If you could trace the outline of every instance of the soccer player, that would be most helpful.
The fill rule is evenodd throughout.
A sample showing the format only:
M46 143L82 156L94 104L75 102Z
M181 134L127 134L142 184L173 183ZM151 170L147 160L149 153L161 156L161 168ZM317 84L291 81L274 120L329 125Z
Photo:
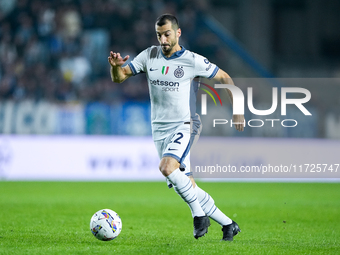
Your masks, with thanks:
M200 119L195 109L197 86L191 81L196 77L205 77L223 84L233 84L229 75L202 56L192 52L179 45L179 40L181 32L177 18L170 14L163 14L156 20L155 29L160 46L152 46L144 50L128 65L123 66L130 56L121 57L120 53L110 52L109 60L112 81L120 83L132 76L141 73L146 73L150 94L152 130L153 139L160 158L159 169L166 179L169 187L173 187L176 192L190 207L194 224L193 234L196 239L206 234L210 223L209 217L214 220L222 226L223 236L222 240L231 241L240 230L239 226L216 207L214 201L210 195L197 186L190 171L189 151L191 144L199 135L201 127ZM233 121L237 130L243 131L244 115L233 115ZM231 100L233 95L229 93Z

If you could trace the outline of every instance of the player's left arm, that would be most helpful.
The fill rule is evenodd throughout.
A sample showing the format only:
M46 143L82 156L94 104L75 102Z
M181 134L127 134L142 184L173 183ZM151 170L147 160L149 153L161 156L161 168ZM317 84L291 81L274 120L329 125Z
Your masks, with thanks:
M228 84L235 85L233 81L229 75L224 71L221 69L219 69L214 77L212 78L215 82L223 84ZM245 120L244 117L244 115L233 115L233 123L238 123L240 124L235 124L235 128L239 131L243 131L244 129L244 124L243 124ZM227 89L226 89L231 101L232 106L233 104L233 96L231 92Z

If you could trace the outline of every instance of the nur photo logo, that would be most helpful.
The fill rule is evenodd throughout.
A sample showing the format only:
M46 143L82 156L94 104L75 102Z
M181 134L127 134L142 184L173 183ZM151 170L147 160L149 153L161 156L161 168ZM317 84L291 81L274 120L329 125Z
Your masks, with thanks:
M223 105L221 98L216 89L220 89L229 90L233 98L232 110L234 115L245 115L245 98L241 89L235 85L229 84L215 84L214 87L204 83L199 84L205 86L199 88L206 93L201 94L201 115L207 115L207 94L211 97L216 107L217 103L213 94L216 96L219 101L221 106ZM309 90L299 87L281 87L280 90L281 94L280 98L281 104L281 116L287 116L287 105L293 105L299 109L305 116L313 116L304 105L306 103L311 99L311 94ZM246 120L242 123L237 123L222 117L218 119L213 119L213 128L217 125L225 125L229 123L231 127L236 124L243 124L244 126L255 127L261 127L268 123L273 127L279 121L282 127L296 127L298 123L297 119L279 119L275 118L261 119L254 119ZM272 103L270 109L260 110L255 108L253 101L253 87L247 87L247 102L248 110L253 114L259 116L267 116L274 113L278 109L279 87L272 87L271 96L272 94ZM290 94L295 96L299 96L299 98L291 98L287 96Z
M208 94L214 101L215 105L217 105L216 101L214 97L210 91L204 88L200 87L198 88L205 92L206 92L206 94L202 94L202 102L201 113L202 115L206 115L207 113L207 95ZM200 82L199 84L204 86L210 89L217 97L219 101L221 106L223 105L220 97L216 90L211 86L207 84L203 83Z

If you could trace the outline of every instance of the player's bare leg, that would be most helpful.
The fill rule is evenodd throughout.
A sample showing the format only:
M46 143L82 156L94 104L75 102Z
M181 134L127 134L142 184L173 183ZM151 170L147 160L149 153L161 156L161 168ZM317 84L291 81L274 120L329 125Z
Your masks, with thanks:
M191 180L179 169L180 165L177 160L171 157L163 157L160 163L159 168L162 173L169 181L173 185L176 192L188 205L190 207L192 215L194 219L194 230L193 234L196 239L204 235L208 232L208 228L210 224L209 218L202 209L200 204L197 198L196 192L193 187Z

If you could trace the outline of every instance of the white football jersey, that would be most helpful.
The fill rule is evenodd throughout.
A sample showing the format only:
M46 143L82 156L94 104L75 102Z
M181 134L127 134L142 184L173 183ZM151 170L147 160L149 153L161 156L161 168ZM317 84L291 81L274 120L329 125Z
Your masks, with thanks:
M196 109L196 97L198 88L191 81L196 77L204 77L210 79L214 77L219 69L216 65L209 62L205 57L187 50L182 46L181 50L176 52L169 58L165 57L160 46L152 46L143 51L138 55L128 64L134 75L141 73L146 73L149 88L151 104L151 116L153 136L154 140L159 140L166 137L167 131L184 122L188 122L195 117Z

